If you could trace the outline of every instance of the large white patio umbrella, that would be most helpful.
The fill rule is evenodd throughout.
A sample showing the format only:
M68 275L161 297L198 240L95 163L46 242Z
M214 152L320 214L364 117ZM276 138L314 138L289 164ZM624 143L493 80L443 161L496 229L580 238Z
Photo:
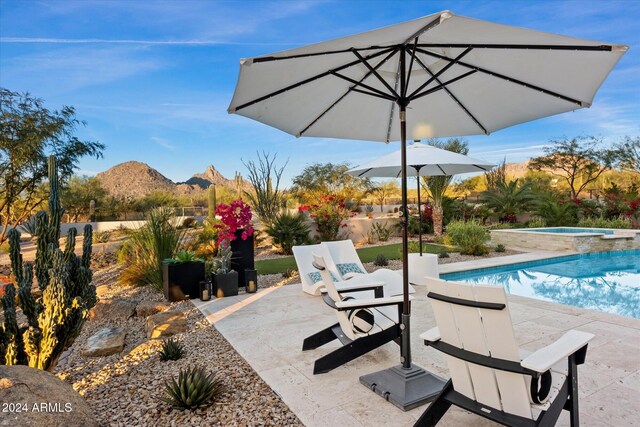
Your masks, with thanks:
M418 142L413 143L406 148L407 166L406 176L415 176L417 180L418 212L419 222L419 253L422 257L422 237L421 188L420 177L427 176L451 176L464 173L483 172L490 170L496 165L485 161ZM350 170L346 173L358 177L377 177L398 178L402 175L401 150L396 150Z
M277 53L241 60L239 80L228 111L254 119L299 137L304 136L389 142L400 141L402 169L403 263L407 263L407 176L406 139L483 134L528 121L590 106L597 90L627 49L623 46L562 36L468 18L445 11L392 26ZM410 335L410 306L408 296L408 273L403 268L404 296L402 320L401 366L362 377L361 381L398 406L408 410L433 398L433 378L411 362Z

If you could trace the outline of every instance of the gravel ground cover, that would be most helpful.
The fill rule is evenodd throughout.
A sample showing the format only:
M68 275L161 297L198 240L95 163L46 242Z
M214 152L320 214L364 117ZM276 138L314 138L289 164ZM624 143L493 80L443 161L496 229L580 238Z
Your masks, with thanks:
M146 339L145 318L133 317L124 322L101 319L87 321L81 334L56 368L55 373L70 383L89 402L102 426L301 426L299 420L222 336L189 301L172 303L170 310L184 312L187 318L188 331L174 336L184 344L185 355L177 361L162 362L157 354L163 341ZM183 367L202 366L211 371L220 371L226 390L219 400L210 407L191 411L173 409L157 399L163 394L164 384ZM105 326L119 326L127 331L125 350L116 355L93 358L86 358L81 355L82 348L88 337ZM96 273L95 282L100 285L110 281L109 285L100 288L103 300L114 297L127 299L134 302L147 301L163 301L163 295L146 287L123 287L113 284L114 268L109 267Z

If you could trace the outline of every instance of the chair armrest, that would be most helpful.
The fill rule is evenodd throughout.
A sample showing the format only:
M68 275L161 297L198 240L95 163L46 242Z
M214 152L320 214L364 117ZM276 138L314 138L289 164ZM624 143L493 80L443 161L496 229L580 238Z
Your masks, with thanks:
M558 362L569 357L587 345L594 335L589 333L574 330L570 330L555 342L538 350L527 357L521 363L522 367L541 373L545 372Z
M366 274L367 273L349 272L342 276L343 279L348 280L354 277L359 276Z
M336 290L340 293L354 292L368 290L374 290L378 288L382 288L384 286L384 282L378 281L363 281L359 283L351 283L348 281L340 281L335 283Z
M368 299L350 299L345 301L341 301L335 302L336 308L340 311L350 310L358 308L372 308L381 306L398 305L403 303L403 296L395 296L393 297L380 298ZM410 301L412 298L410 296Z
M441 338L438 326L433 328L421 334L420 337L422 339L429 342L436 342L440 340Z

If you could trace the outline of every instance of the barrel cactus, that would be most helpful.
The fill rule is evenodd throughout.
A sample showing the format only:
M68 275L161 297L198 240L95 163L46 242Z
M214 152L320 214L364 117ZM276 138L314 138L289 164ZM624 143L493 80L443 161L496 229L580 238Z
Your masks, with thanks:
M8 286L2 301L4 319L0 326L0 364L12 365L19 364L50 371L54 368L62 352L71 345L79 334L90 310L97 302L95 288L91 283L92 275L90 267L92 247L92 229L90 225L85 225L82 256L75 256L76 228L71 228L67 234L64 249L59 249L60 225L63 212L60 204L56 158L49 156L49 184L50 188L48 212L41 211L35 216L37 244L35 262L23 262L20 250L20 233L15 229L9 231L10 258L14 284ZM18 324L17 315L18 307L28 320L23 324ZM34 278L40 291L39 295L32 291Z

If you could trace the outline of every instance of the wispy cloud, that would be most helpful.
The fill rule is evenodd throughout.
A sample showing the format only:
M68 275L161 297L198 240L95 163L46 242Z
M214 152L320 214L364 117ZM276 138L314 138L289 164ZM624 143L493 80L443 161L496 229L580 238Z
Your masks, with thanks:
M153 136L149 138L153 141L153 142L162 147L170 151L175 151L176 147L176 146L172 144L167 140L163 138Z
M132 39L109 39L87 38L47 38L25 37L0 37L0 43L22 43L45 44L111 44L142 45L151 46L155 45L182 46L213 46L220 45L257 46L294 46L300 43L268 42L261 42L245 41L241 42L213 40L154 40Z

